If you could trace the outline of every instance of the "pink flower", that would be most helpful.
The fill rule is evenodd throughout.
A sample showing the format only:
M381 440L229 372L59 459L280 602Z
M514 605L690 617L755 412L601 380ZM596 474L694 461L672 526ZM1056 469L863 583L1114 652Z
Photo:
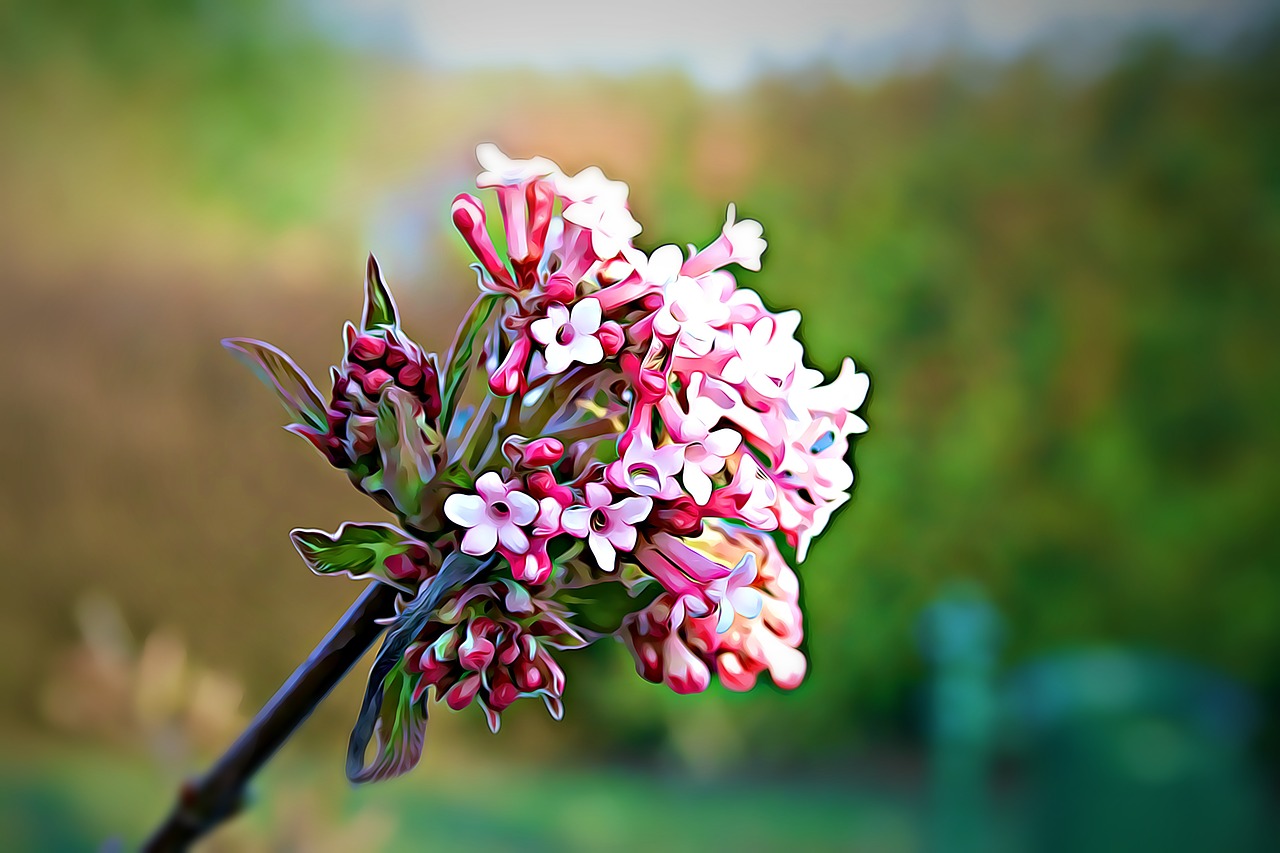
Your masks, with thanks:
M620 459L610 464L606 470L606 477L616 487L643 496L671 500L682 494L676 478L684 466L684 451L682 445L670 444L655 449L651 438L643 432L639 432L627 447Z
M445 501L444 510L449 520L468 529L463 538L461 549L466 554L480 556L490 553L498 546L518 554L523 554L529 548L529 539L522 526L532 523L538 514L539 507L537 501L518 489L519 483L504 483L497 472L484 473L476 482L477 495L453 494Z
M727 212L726 222L722 229L722 234L709 247L690 258L681 271L685 275L695 277L720 268L730 263L735 263L748 270L757 271L761 268L760 259L768 244L762 237L763 229L760 223L750 219L735 222L736 210L735 205L729 204Z
M793 336L799 321L799 312L789 311L781 314L762 317L751 327L736 323L731 330L733 353L720 373L723 379L736 385L747 386L764 398L780 398L786 396L788 381L801 363L804 348Z
M675 356L697 359L710 353L715 341L717 329L729 320L729 307L706 289L700 282L682 274L664 288L662 306L655 315L653 323L655 332L667 338L676 338Z
M753 619L760 614L763 604L763 599L759 591L752 586L757 576L756 559L754 554L748 551L728 575L711 583L708 588L709 595L718 601L716 632L722 635L738 616L748 619Z
M591 482L586 485L586 506L580 505L564 510L561 520L564 530L579 538L585 538L600 568L607 572L614 570L616 550L629 551L634 548L637 536L635 525L647 517L652 508L652 499L645 496L635 496L623 498L615 503L610 503L613 494L603 484Z
M554 303L547 307L547 316L533 322L530 326L530 332L537 341L545 345L545 359L548 372L555 374L565 371L572 363L595 364L603 360L605 353L599 334L601 327L601 305L597 299L586 298L577 302L571 311L562 304Z
M590 231L592 250L599 260L609 260L619 255L642 230L624 205L606 200L572 202L563 211L565 221Z

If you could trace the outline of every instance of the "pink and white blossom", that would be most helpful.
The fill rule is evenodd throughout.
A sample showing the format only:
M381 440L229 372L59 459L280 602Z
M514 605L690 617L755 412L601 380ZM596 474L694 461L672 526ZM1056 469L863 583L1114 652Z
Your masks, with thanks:
M446 499L443 509L447 518L466 530L460 547L464 553L474 556L482 556L490 553L500 546L516 553L525 553L529 544L528 535L521 527L531 524L538 515L539 507L537 501L519 489L519 483L505 483L496 472L491 471L482 475L476 482L477 494L455 494Z
M565 531L579 538L586 538L590 549L601 569L610 572L614 570L617 550L630 551L634 548L637 536L635 525L647 517L652 508L652 499L646 496L625 497L614 502L612 493L605 485L592 482L585 486L586 503L563 510L561 523Z
M572 363L597 364L605 357L605 351L599 336L601 328L601 307L598 299L584 298L574 304L572 311L560 303L554 303L547 308L547 316L533 322L529 327L534 339L545 345L544 356L548 372L555 374L564 372Z

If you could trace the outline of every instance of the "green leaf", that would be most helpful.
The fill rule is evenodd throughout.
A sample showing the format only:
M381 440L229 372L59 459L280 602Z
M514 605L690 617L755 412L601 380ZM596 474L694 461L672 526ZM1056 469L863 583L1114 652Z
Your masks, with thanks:
M483 563L474 557L453 551L445 560L439 571L429 582L422 585L416 597L401 611L378 652L371 670L363 702L349 740L346 773L352 782L362 782L391 777L411 769L419 759L426 717L425 706L421 707L421 722L415 730L416 719L411 696L413 685L408 683L409 696L406 700L406 683L396 672L403 673L403 659L406 649L417 638L447 594L493 566L497 559L491 557ZM371 766L366 767L365 752L375 733L378 737L378 752Z
M384 679L381 688L381 703L372 728L371 737L366 737L359 756L360 764L353 767L350 754L347 771L350 782L361 783L384 780L401 775L414 767L420 759L424 746L427 720L426 697L413 700L414 687L419 677L404 672L404 661L402 657ZM373 760L366 765L364 752L369 739L375 740Z
M479 297L464 322L446 360L442 377L442 409L441 424L450 424L457 401L472 367L471 363L475 350L476 338L484 327L501 297L497 295Z
M419 404L411 393L395 386L384 391L378 406L375 428L378 447L382 459L381 474L381 489L387 494L404 517L413 519L421 516L423 491L435 476L436 468L432 447L427 444L428 426Z
M399 327L398 309L383 278L375 256L370 253L367 264L365 296L362 318L362 328L369 331L376 326Z
M624 584L617 582L604 582L581 587L563 589L554 598L574 614L573 622L586 630L601 634L613 634L620 628L623 620L628 615L646 607L661 593L661 586L655 583L646 584L633 593Z
M280 401L296 423L323 432L328 430L327 406L310 380L285 353L266 343L248 338L227 338L222 341L223 346L252 369L259 379L276 393Z
M391 525L376 523L362 524L346 522L333 534L314 529L295 529L290 534L291 541L310 569L318 575L345 574L354 579L375 578L402 589L402 584L392 576L387 567L387 560L407 553L417 542L405 532Z

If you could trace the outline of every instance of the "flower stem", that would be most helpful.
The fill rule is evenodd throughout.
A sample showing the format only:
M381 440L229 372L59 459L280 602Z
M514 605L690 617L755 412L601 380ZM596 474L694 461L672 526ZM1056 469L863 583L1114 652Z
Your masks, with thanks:
M370 585L256 716L243 733L203 777L184 782L172 811L141 849L147 853L185 850L196 840L236 814L243 804L244 789L252 777L293 733L380 636L385 627L376 620L394 616L397 590L376 581Z

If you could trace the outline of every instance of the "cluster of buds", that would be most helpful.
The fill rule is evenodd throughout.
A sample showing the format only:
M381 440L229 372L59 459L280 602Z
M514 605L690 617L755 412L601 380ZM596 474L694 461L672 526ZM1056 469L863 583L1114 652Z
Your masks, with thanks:
M455 709L478 703L496 730L500 712L522 696L541 696L558 717L565 676L550 654L612 635L627 644L641 676L684 693L704 691L715 677L731 690L749 690L763 672L784 689L797 686L805 673L797 579L773 538L786 539L799 562L853 487L849 439L868 428L860 416L869 381L847 358L833 382L804 363L796 311L773 313L726 268L758 269L766 245L758 222L738 219L732 204L720 235L702 250L666 245L646 254L631 243L641 230L627 207L628 188L592 167L569 177L548 159L510 160L492 145L481 145L479 188L495 190L506 245L495 246L482 199L465 193L453 202L451 218L474 255L480 293L447 353L438 359L408 340L376 263L370 262L362 324L346 327L346 353L326 402L283 353L253 340L228 342L270 381L296 420L290 428L308 438L361 489L397 515L401 525L347 525L335 535L295 530L295 542L314 571L378 577L412 594L385 646L369 690L394 720L424 723L429 691ZM359 779L400 772L407 763L394 744L422 741L379 730L385 753Z

